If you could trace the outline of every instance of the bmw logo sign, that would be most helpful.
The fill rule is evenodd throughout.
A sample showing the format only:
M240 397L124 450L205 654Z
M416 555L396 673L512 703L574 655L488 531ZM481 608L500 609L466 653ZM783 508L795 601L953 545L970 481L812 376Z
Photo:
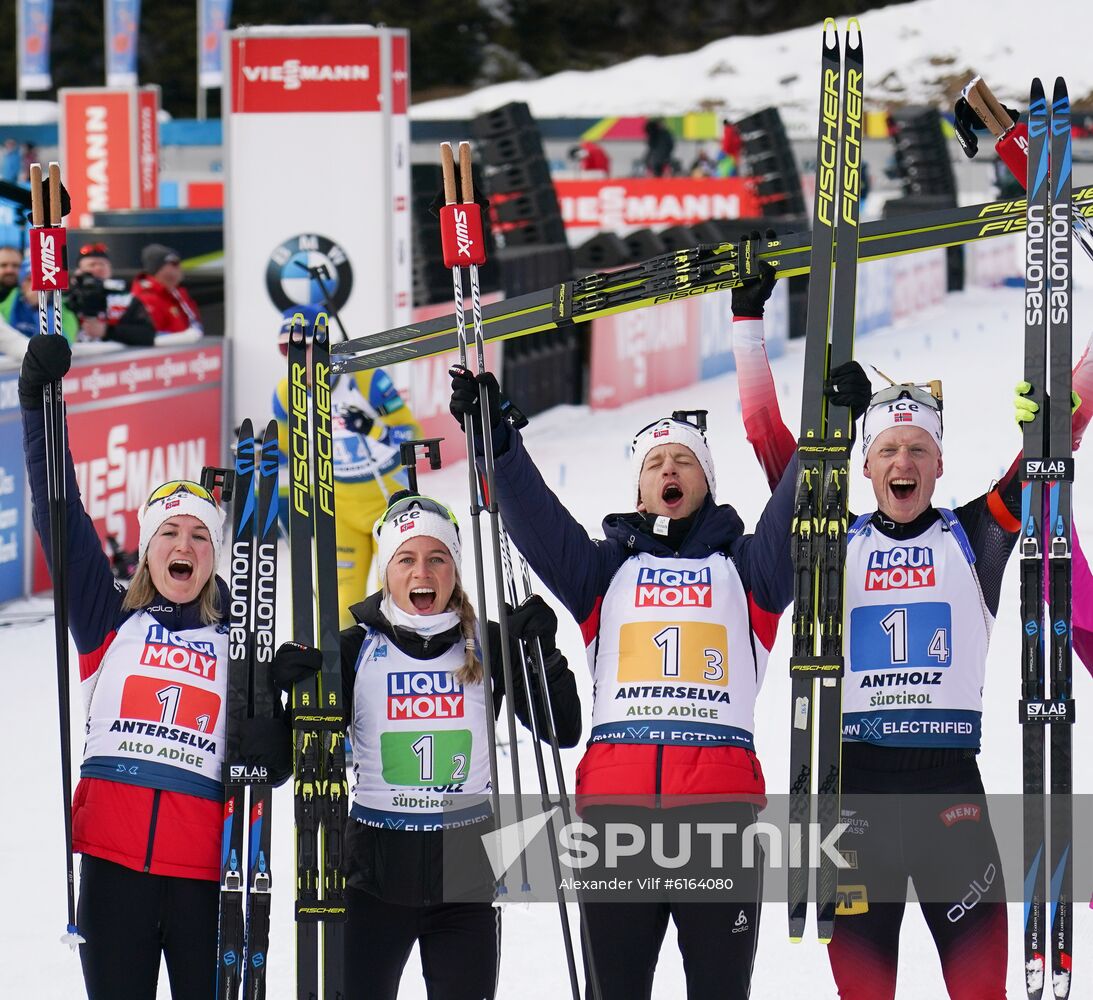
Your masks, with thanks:
M296 305L326 306L336 312L340 311L350 297L353 277L350 262L340 245L322 235L304 233L287 239L274 249L270 255L266 272L266 287L272 302L281 311Z

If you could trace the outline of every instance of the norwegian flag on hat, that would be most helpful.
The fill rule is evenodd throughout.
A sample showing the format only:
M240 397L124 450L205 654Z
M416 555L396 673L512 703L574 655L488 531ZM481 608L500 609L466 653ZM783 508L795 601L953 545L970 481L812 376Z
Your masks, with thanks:
M894 415L894 422L908 422L912 421L912 414L904 412L899 412Z

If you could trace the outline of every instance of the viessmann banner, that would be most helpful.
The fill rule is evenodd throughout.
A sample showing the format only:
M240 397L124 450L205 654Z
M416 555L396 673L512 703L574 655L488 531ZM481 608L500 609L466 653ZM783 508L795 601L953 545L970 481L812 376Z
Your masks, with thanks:
M140 88L64 88L59 91L61 161L64 168L64 180L72 199L71 224L77 228L89 227L95 211L155 207L158 203L158 131L159 87L148 86Z
M334 307L351 338L409 322L412 289L409 210L408 34L401 29L259 27L229 31L225 41L225 256L228 334L235 339L234 416L258 418L269 412L271 392L285 369L274 338L283 310L304 304ZM332 338L340 340L341 330L335 325Z
M607 179L556 180L554 184L564 223L576 236L589 235L600 229L622 233L644 228L658 229L678 225L692 225L709 219L749 217L760 215L760 204L750 178L617 178Z

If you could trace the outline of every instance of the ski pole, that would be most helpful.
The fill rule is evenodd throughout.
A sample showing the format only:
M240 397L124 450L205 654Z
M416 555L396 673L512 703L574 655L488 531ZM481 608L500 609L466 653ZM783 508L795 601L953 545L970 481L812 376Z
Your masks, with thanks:
M445 263L451 267L453 282L453 294L461 366L466 367L468 350L463 294L463 280L455 232L456 222L454 215L458 211L453 153L449 143L441 143L441 153L445 206L441 213L442 239L449 219L456 251L451 258L445 250ZM469 417L464 421L468 466L468 484L475 571L477 607L483 616L487 607L480 518L481 508L475 462L473 423ZM493 816L500 816L500 809L495 722L491 717L486 724ZM484 690L488 712L493 713L493 685L489 642L481 643ZM498 881L498 894L503 895L507 893L503 872Z
M508 736L512 750L510 754L516 823L522 832L523 812L522 793L517 744L516 722L512 699L513 683L509 632L503 597L503 573L501 559L500 516L495 493L495 468L488 396L480 393L480 417L485 475L480 481L485 507L490 519L495 594L497 602ZM462 219L465 239L477 230L477 239L467 239L470 251L468 268L471 288L472 318L477 360L477 375L485 374L484 339L478 263L485 261L485 246L482 232L480 210L474 198L470 143L461 141L459 148L460 176L462 191L462 204L457 206L455 232L458 247ZM472 452L468 457L471 470L475 469ZM524 880L522 891L530 889Z
M540 729L532 694L533 686L529 672L529 662L541 694L544 715L543 732L553 754L560 809L565 823L569 822L570 813L565 797L565 786L543 655L540 641L536 638L532 643L520 640L521 664L528 708L528 715L534 743L534 755L541 795L540 802L543 813L551 813L549 823L553 838L550 855L571 989L574 1000L580 1000L580 988L567 906L561 884L562 879L559 859L553 845L557 843L557 829L550 798L550 793L542 748ZM518 601L507 532L502 529L503 557L508 598L514 608ZM526 561L520 556L524 578L523 595L525 599L532 596ZM590 973L594 998L599 999L598 982L594 973ZM583 901L578 891L578 906L583 918ZM591 948L586 948L587 961L591 964ZM587 928L586 922L582 919L582 930Z
M76 927L72 822L71 741L71 715L69 673L65 463L66 447L62 383L59 379L43 387L52 579L53 585L63 803L66 848L67 926L61 941L73 948L84 942ZM33 230L31 239L32 286L38 293L39 334L64 336L62 322L62 291L69 286L65 249L66 231L62 225L60 167L55 161L48 164L49 194L49 226L45 224L42 167L37 163L30 166Z

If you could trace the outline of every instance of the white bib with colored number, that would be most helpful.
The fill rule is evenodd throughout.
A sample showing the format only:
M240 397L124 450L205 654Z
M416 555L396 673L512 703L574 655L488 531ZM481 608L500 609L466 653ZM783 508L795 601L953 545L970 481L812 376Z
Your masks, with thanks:
M970 549L962 528L950 513L943 510L942 517L924 533L910 540L894 540L876 530L864 517L859 519L848 543L845 582L847 672L843 684L843 739L889 746L978 747L980 741L983 683L992 618L984 605Z
M490 813L490 782L486 726L493 721L487 717L483 685L464 685L454 676L464 663L464 648L460 642L435 659L421 660L411 657L379 633L369 632L358 657L353 694L353 721L351 731L355 777L353 818L370 825L409 830L432 830L475 822Z
M87 732L81 775L217 799L222 797L221 777L226 723L223 708L227 691L228 635L213 625L174 632L159 623L150 613L136 612L123 623L102 660L88 709Z
M731 560L719 553L703 559L665 558L645 553L629 558L616 573L603 600L597 641L589 648L595 691L590 742L648 743L682 745L725 744L753 749L754 705L766 665L766 650L752 633L743 586Z

